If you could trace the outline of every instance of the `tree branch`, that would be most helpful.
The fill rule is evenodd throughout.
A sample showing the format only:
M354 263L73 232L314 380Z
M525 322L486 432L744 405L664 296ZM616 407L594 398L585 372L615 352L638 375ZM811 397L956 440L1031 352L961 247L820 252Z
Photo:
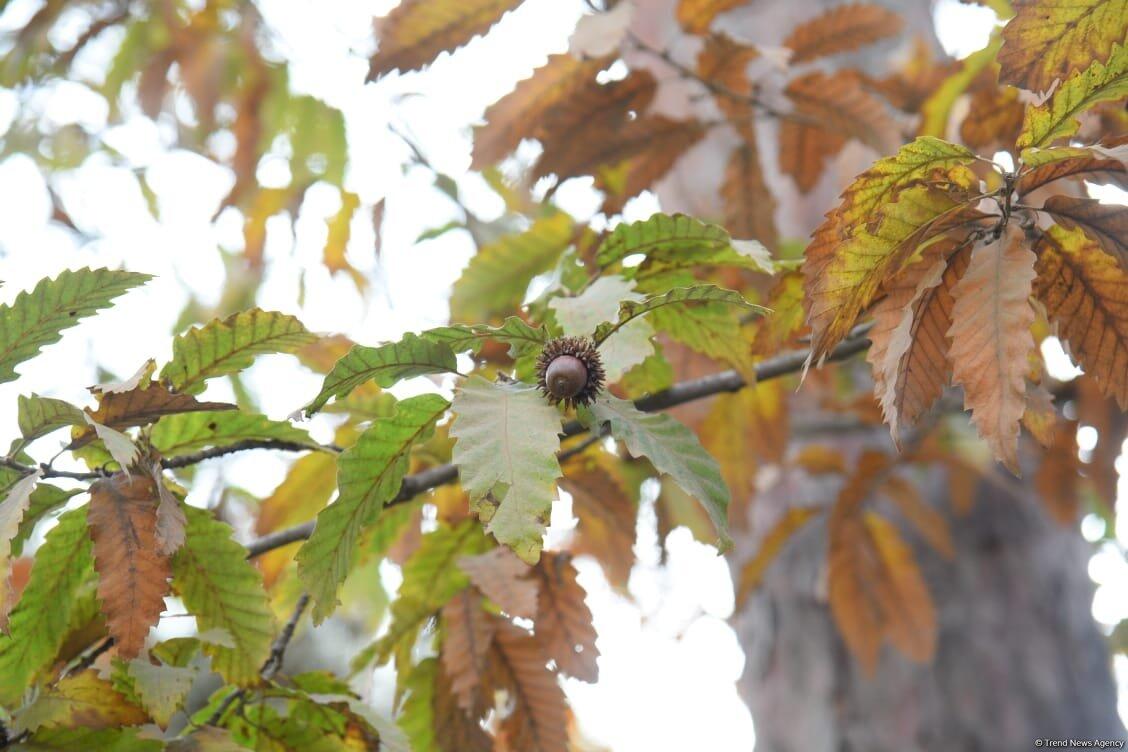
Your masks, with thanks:
M639 410L650 412L666 409L721 393L737 391L748 384L736 370L727 370L676 384L667 389L637 400L634 404ZM390 506L408 501L420 493L455 481L458 476L457 467L445 463L405 477L397 495L384 506ZM283 546L310 538L316 522L311 521L262 536L247 545L249 559ZM800 371L807 360L808 350L790 352L758 363L755 368L756 381L766 381ZM870 343L865 337L871 325L865 324L856 327L828 356L827 361L843 361L867 349ZM571 421L563 426L561 433L567 438L587 431L579 421ZM593 436L591 440L561 451L557 456L563 461L599 439Z

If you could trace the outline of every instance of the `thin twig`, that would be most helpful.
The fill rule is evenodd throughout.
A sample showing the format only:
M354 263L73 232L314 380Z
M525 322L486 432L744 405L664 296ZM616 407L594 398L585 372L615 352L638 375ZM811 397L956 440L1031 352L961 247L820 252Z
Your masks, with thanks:
M310 598L309 594L304 592L299 596L292 613L282 630L272 644L270 653L259 672L261 679L266 682L270 682L281 668L283 663L285 652L294 635L296 627L308 605ZM208 719L205 725L214 726L218 724L232 705L243 700L246 694L246 688L239 688L228 694Z
M727 370L676 384L667 389L634 401L636 408L648 412L666 409L721 393L738 391L749 383L736 370ZM444 464L405 477L397 495L384 506L390 506L408 501L420 493L455 481L458 477L457 468L451 464ZM249 559L285 545L310 538L316 521L310 521L260 537L247 545ZM790 352L758 363L755 368L756 382L765 381L800 371L807 360L808 350ZM854 328L845 340L835 347L828 357L828 361L844 360L867 349L870 343L864 336L871 325L865 324ZM570 421L563 426L561 433L566 437L577 435L588 430L578 421ZM578 446L558 453L558 458L564 459L583 449Z

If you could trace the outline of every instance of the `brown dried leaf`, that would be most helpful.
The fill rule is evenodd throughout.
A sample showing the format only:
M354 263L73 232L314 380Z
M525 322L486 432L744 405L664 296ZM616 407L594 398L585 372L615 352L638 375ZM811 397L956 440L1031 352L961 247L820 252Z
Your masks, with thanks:
M597 636L592 621L592 615L585 601L586 593L576 580L577 573L568 554L549 554L545 553L535 569L539 584L537 607L534 629L537 640L562 673L587 682L598 681L598 650L595 644Z
M800 192L808 193L815 187L829 159L836 155L846 143L846 137L842 132L825 130L804 123L791 120L782 120L779 129L779 164L782 172L793 177Z
M602 168L596 172L596 187L607 194L602 208L605 213L618 213L628 200L651 186L671 169L680 157L698 142L706 134L706 127L697 120L673 120L660 115L639 117L626 123L600 151Z
M625 589L635 560L633 549L636 529L636 509L621 482L610 470L597 464L588 465L571 461L564 466L565 477L557 484L572 496L573 512L579 521L572 550L577 554L589 554L599 561L610 583L616 587Z
M472 167L476 170L497 162L513 151L524 137L536 137L542 126L542 121L556 105L571 107L577 96L594 89L601 90L612 86L600 87L595 81L596 74L610 63L608 58L580 60L567 54L549 56L547 64L535 70L532 76L518 83L514 90L490 106L484 114L485 124L475 128Z
M143 647L150 627L157 623L164 608L163 598L169 591L170 566L168 557L159 553L156 532L158 493L154 480L147 476L116 473L111 478L97 481L90 488L88 519L99 580L97 592L118 654L125 659L136 657Z
M973 94L970 103L969 110L960 127L960 137L965 145L987 153L996 148L1011 148L1022 130L1025 107L1019 98L1018 91L1012 87L997 86L992 84L979 87Z
M1034 312L1029 302L1034 274L1035 255L1025 244L1021 231L1010 225L1002 238L974 250L967 270L953 289L952 325L948 332L952 341L949 352L953 368L953 382L964 387L965 408L972 411L971 419L998 459L1017 475L1019 471L1017 452L1020 419L1025 408L1025 377L1029 355L1034 346L1030 329L1034 320Z
M514 616L532 619L536 615L538 582L530 576L531 568L505 547L498 547L480 555L463 557L458 560L458 565L468 576L471 582L504 611Z
M875 324L869 335L872 343L867 359L874 367L875 393L895 441L899 440L902 429L911 425L938 400L949 382L948 339L953 301L951 291L966 269L971 257L971 247L960 248L946 260L951 244L938 244L929 249L921 261L911 266L893 282L885 298L874 307Z
M809 21L796 27L783 43L794 52L789 62L796 64L823 57L853 50L899 33L903 25L903 20L899 15L881 6L865 3L856 3L834 7Z
M859 76L851 71L839 71L829 75L819 72L813 72L792 80L784 92L794 105L798 114L827 128L858 140L883 154L893 151L901 139L897 126L884 104L865 89Z
M1057 325L1059 333L1088 376L1095 379L1104 394L1116 400L1122 410L1128 409L1128 273L1109 256L1101 252L1093 241L1077 230L1065 230L1055 226L1043 235L1038 245L1037 278L1034 289L1035 296L1045 305L1048 317Z
M192 412L233 410L238 408L234 404L214 402L201 402L187 394L172 392L160 382L151 380L130 390L122 392L110 391L100 394L98 409L91 413L91 418L100 424L119 430L126 428L151 424L164 415ZM81 435L92 437L94 432L91 428L86 428Z
M776 202L765 181L756 142L747 140L734 150L727 164L721 191L725 214L725 227L734 237L757 239L770 249L777 245L778 237L774 218ZM749 135L754 135L749 128Z
M1119 181L1122 186L1128 167L1123 159L1107 158L1095 151L1048 162L1021 174L1015 185L1017 193L1023 196L1053 181L1070 177L1090 179L1100 183L1104 177L1119 177Z
M495 623L482 607L480 594L472 587L460 592L443 607L442 614L444 637L441 653L443 671L449 679L449 690L457 699L457 703L465 712L482 714L485 697L479 693L484 681L487 656L493 636Z
M387 73L397 69L404 71L417 70L432 62L441 52L455 49L489 30L504 14L517 6L521 0L460 0L456 2L437 2L433 0L404 0L385 17L378 22L379 47L371 59L367 80L372 81Z
M439 664L435 671L435 683L432 704L435 740L442 752L490 752L494 749L491 737L483 730L476 717L469 716L461 706L452 687L452 679L448 676L444 666Z
M538 640L523 630L498 618L495 636L490 652L489 669L492 690L505 689L513 701L512 711L500 724L512 749L524 752L567 752L565 697L555 677L546 667L547 659Z
M760 541L756 554L744 564L741 570L735 598L736 607L739 609L759 586L766 571L787 543L805 524L824 510L814 507L792 507L786 511Z
M1053 446L1043 455L1034 477L1034 485L1042 499L1049 514L1063 526L1072 527L1076 522L1080 511L1082 498L1079 487L1082 466L1078 456L1078 448L1076 439L1077 423L1072 420L1056 432Z

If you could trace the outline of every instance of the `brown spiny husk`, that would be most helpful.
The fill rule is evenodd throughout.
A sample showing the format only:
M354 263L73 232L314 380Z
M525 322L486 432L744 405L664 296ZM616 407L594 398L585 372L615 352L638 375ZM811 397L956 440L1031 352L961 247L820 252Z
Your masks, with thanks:
M537 360L536 367L539 388L548 399L556 404L563 402L570 407L590 404L601 391L604 385L605 374L600 355L593 342L585 337L560 337L548 341ZM587 369L587 382L578 393L570 397L562 398L553 394L546 383L546 372L553 360L563 355L572 356L582 361Z

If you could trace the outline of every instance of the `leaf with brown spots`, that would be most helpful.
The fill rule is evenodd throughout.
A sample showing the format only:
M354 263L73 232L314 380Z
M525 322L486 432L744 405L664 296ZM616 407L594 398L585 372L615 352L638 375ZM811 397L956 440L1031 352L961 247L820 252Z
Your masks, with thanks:
M1052 215L1061 224L1067 228L1080 228L1085 234L1119 262L1122 269L1128 270L1128 207L1121 205L1105 204L1095 199L1070 197L1058 195L1046 200L1043 209Z
M1012 0L1016 15L1002 29L1004 43L998 54L1001 81L1037 92L1047 92L1056 80L1065 80L1078 71L1085 70L1092 61L1104 61L1109 58L1114 43L1123 42L1128 32L1128 3L1124 0Z
M156 535L158 493L154 480L149 476L117 473L110 478L95 482L91 487L88 520L99 581L97 592L118 654L125 658L135 658L143 647L150 627L157 623L164 608L163 598L169 591L170 567L168 557L159 553Z
M537 640L562 673L589 682L598 681L598 650L595 644L597 636L592 621L592 615L585 601L586 593L576 580L577 574L568 554L545 554L535 568L539 589L534 630Z
M89 669L65 677L56 684L47 688L29 705L21 710L15 718L15 726L18 731L34 731L41 728L72 727L80 726L89 729L102 729L143 724L149 720L144 711L132 704L107 681L99 677L95 670Z
M1088 376L1094 378L1104 394L1116 400L1122 410L1128 409L1128 273L1109 256L1101 252L1093 241L1080 231L1051 226L1038 243L1037 277L1033 293L1043 304L1051 321L1055 323L1059 333Z
M1125 174L1128 170L1126 160L1112 156L1098 148L1067 147L1060 149L1028 150L1023 151L1023 161L1032 166L1030 170L1022 172L1015 185L1018 195L1023 196L1058 179L1075 178L1104 183L1113 182L1125 187ZM1046 159L1035 164L1031 159Z
M498 547L479 555L461 557L457 563L477 588L504 611L514 616L532 619L537 611L537 581L530 576L531 568L506 547Z
M826 56L854 50L899 33L903 25L903 20L899 15L881 6L867 3L856 3L838 6L827 10L820 15L796 27L784 41L784 45L794 51L789 62L796 64Z

